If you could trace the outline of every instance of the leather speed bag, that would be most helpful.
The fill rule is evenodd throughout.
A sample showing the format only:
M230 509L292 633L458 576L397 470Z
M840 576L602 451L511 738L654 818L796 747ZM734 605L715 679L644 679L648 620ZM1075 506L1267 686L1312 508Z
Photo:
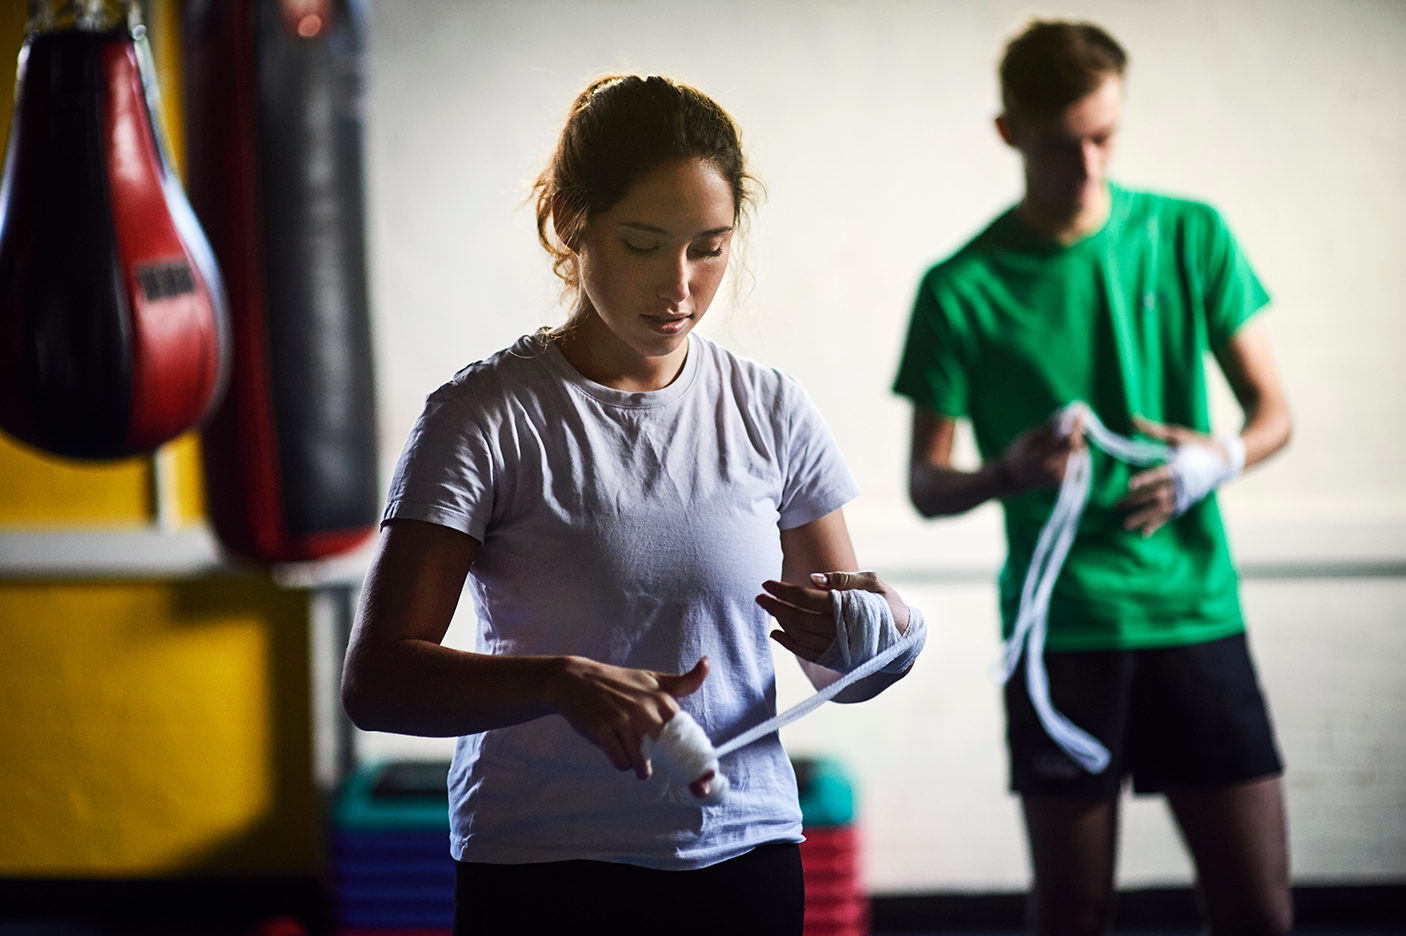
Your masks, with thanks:
M77 28L29 34L20 55L15 104L0 192L0 427L26 443L57 455L106 460L148 451L198 425L212 410L223 390L229 343L224 293L214 256L162 151L148 96L155 91L141 27L95 33Z

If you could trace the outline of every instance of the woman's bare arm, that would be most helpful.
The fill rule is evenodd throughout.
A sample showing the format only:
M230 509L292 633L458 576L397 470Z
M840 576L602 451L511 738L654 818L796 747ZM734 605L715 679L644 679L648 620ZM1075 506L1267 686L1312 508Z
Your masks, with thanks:
M771 593L758 596L758 603L776 618L780 629L772 634L775 640L793 652L815 688L823 688L840 678L840 674L811 662L822 654L835 638L833 611L829 591L817 587L810 577L813 573L856 572L857 563L841 509L837 510L815 521L781 533L783 553L783 586L770 582L763 585ZM859 681L836 696L835 701L844 703L864 701L877 695L904 675L879 672ZM899 633L905 633L908 623L908 607L893 588L875 576L870 584L888 600Z
M612 666L576 656L497 656L454 650L441 645L479 545L472 537L446 527L410 520L387 522L376 558L368 575L346 659L342 691L344 706L355 724L364 729L432 736L453 736L509 726L556 713L566 717L576 731L598 746L618 769L632 769L643 778L649 768L640 751L640 738L655 733L677 710L675 698L694 692L706 677L707 665L702 661L688 674L664 674Z

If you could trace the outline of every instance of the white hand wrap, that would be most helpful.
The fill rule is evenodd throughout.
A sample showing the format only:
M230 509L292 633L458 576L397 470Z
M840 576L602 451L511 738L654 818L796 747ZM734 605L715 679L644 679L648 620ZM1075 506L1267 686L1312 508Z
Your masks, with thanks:
M655 768L662 770L672 779L686 786L703 777L711 770L715 775L710 784L709 795L698 800L710 804L720 803L726 796L731 784L720 770L716 751L703 729L687 711L679 710L664 726L656 740L646 735L643 740L642 752Z
M1175 449L1168 463L1173 473L1176 516L1180 516L1221 485L1237 477L1243 470L1245 458L1245 445L1238 435L1228 435L1217 439L1226 450L1225 459L1212 447L1195 443L1185 443Z
M817 708L855 682L879 671L897 674L908 670L924 646L927 631L925 619L919 610L909 605L909 621L905 635L899 634L886 600L876 593L857 589L831 591L837 631L836 639L817 663L847 674L799 704L743 732L715 748L697 721L681 709L665 724L656 740L645 735L642 744L643 755L673 780L688 786L713 771L708 795L697 799L702 803L717 804L725 800L731 785L718 766L720 758L774 732Z
M835 640L814 663L841 673L847 673L886 651L896 643L907 640L909 647L881 669L882 673L901 674L910 667L924 646L926 637L926 623L920 612L910 606L908 630L906 634L899 633L887 601L882 595L861 589L838 589L831 592L836 628Z

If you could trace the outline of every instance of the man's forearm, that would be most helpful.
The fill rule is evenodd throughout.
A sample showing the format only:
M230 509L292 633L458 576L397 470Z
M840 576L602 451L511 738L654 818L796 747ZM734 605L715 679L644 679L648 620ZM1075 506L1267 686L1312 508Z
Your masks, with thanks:
M989 462L975 473L913 462L910 469L910 499L918 511L926 517L933 517L960 514L988 500L1005 496L1012 488L1011 480L1002 471L998 462Z
M1270 457L1286 445L1292 433L1292 417L1286 401L1281 397L1259 401L1247 410L1245 424L1240 435L1246 450L1245 469Z

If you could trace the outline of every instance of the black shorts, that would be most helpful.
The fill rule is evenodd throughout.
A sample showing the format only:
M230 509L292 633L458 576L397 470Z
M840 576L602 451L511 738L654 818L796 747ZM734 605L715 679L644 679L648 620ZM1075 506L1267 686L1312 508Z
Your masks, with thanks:
M582 860L513 865L456 862L454 936L532 936L536 934L657 934L715 936L726 933L762 936L802 936L805 895L799 845L771 842L730 860L696 870L666 871L609 862Z
M1124 777L1131 774L1136 793L1160 792L1167 787L1215 788L1281 774L1283 767L1243 633L1214 641L1182 647L1108 651L1046 652L1045 659L1053 707L1105 745L1111 754L1110 766L1100 775L1087 774L1050 739L1039 722L1026 690L1023 658L1005 688L1011 789L1017 793L1117 797Z

